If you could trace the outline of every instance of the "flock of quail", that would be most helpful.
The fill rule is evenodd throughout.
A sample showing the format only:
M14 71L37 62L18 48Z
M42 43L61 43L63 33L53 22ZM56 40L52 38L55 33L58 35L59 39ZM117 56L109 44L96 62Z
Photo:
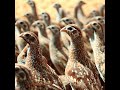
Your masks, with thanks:
M56 15L56 20L52 20L50 16L51 15L46 12L41 12L40 16L38 13L37 15L35 2L31 0L28 0L27 4L29 5L32 11L33 12L29 12L25 13L23 17L27 19L16 18L15 21L15 90L105 90L105 4L101 5L98 10L93 10L87 17L84 13L84 9L83 11L82 6L86 4L87 6L87 3L83 1L79 1L74 8L74 12L70 12L75 14L73 15L75 16L70 16L63 10L61 5L58 3L54 3L53 8L56 9L57 17Z

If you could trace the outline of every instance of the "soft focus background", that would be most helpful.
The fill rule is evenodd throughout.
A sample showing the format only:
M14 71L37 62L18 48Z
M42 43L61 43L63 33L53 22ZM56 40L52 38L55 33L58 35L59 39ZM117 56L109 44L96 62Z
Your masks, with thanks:
M79 0L34 0L36 4L37 9L37 13L39 14L43 11L48 12L53 20L54 19L55 19L56 14L56 10L52 7L53 3L57 2L61 4L63 9L64 9L66 13L70 13L71 17L73 15L73 11L76 4ZM22 17L23 16L25 12L31 12L31 9L26 2L28 1L26 0L15 0L15 17L18 18ZM105 0L82 0L85 1L87 4L83 6L83 9L86 15L88 15L91 11L91 10L95 9L96 11L100 6L100 5L105 3Z

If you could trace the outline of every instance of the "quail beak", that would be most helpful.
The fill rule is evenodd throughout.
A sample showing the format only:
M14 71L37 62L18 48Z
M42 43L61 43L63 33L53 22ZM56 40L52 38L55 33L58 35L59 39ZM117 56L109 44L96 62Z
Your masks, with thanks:
M28 14L24 14L24 17L28 16L26 15Z
M65 27L64 27L59 31L62 32L66 32L67 34L67 31Z
M16 21L15 26L18 26L18 23Z
M63 18L59 21L62 22L64 19Z
M32 1L33 0L27 0L28 3Z
M19 37L23 38L23 34L22 32L19 36Z
M42 14L39 14L39 16L42 20Z
M83 5L87 4L81 0L78 5L79 6L81 6L80 2L81 4L82 2L82 6Z
M35 24L31 24L33 25L31 26L35 28L37 26Z
M48 33L53 32L50 27L49 25L47 28L47 31Z
M60 20L60 22L62 25L66 25L64 18Z
M56 4L51 5L55 8L56 8L55 5Z
M63 18L59 21L61 22L65 22L65 18Z
M27 42L27 41L25 37L24 38L24 33L22 33L18 36L20 37L28 43L30 42Z
M46 28L50 30L50 27L49 26Z
M81 0L80 2L83 4L87 4L85 2Z
M84 1L83 4L86 4Z

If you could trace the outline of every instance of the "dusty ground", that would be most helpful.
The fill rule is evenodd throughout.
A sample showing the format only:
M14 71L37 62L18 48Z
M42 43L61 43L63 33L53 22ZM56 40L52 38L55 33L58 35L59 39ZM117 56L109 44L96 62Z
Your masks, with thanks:
M34 0L36 4L37 8L37 10L38 14L42 12L43 11L45 11L49 13L51 17L52 18L54 19L56 15L56 10L52 7L53 3L57 2L60 3L65 11L66 12L68 12L69 14L69 11L72 16L73 14L73 12L75 4L80 0ZM25 12L31 12L31 8L28 6L26 2L28 1L26 0L15 0L15 17L18 18L23 16ZM100 5L105 3L105 0L82 0L84 1L88 4L84 5L84 8L83 6L86 15L89 14L90 11L94 9L96 9L94 10L98 9Z

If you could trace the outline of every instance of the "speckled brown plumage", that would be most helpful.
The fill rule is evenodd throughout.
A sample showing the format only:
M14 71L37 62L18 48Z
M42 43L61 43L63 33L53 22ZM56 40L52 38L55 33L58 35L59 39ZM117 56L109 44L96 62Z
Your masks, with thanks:
M50 58L49 45L49 40L47 35L46 28L44 22L43 22L39 20L35 21L32 25L34 27L34 31L35 29L38 33L38 37L42 51L42 55L45 56L48 61L48 64L52 67L54 67L52 63Z
M29 68L22 64L17 64L19 63L15 64L15 90L64 90L58 86L54 84L46 83L41 83L43 82L39 83L35 82L35 80L32 75L31 70ZM44 87L46 88L43 88Z
M15 67L15 90L35 90L34 81L34 77L33 79L32 74L29 68L24 65L20 64L17 64L16 62Z
M72 90L72 86L68 77L69 76L63 75L59 75L59 77L61 80L65 88L65 90ZM74 90L74 89L73 88L73 90Z
M40 45L38 38L34 33L30 32L26 32L24 33L23 33L19 36L21 37L28 43L30 47L28 55L26 59L26 61L25 65L29 67L31 69L33 77L35 78L35 82L40 83L45 83L54 84L60 86L62 89L63 87L63 86L58 76L52 68L47 64L47 60L46 59L42 54L41 48ZM41 90L43 90L42 88L46 89L44 88L46 87L41 87Z
M50 40L49 46L50 56L52 62L59 73L59 74L64 75L66 65L68 57L67 53L68 55L68 51L66 51L66 50L63 46L62 48L60 37L60 27L56 25L51 25L47 27L49 31L49 35L48 36Z
M90 34L89 33L90 37L89 35L90 39L89 37L91 45L93 49L94 56L95 60L95 63L100 75L104 82L105 82L105 51L104 40L103 39L104 35L102 34L104 34L102 29L104 28L102 26L99 22L95 21L91 21L91 23L90 21L88 25L87 23L87 28L88 26L90 30L88 31Z
M68 25L61 29L61 32L66 32L71 38L69 52L69 59L67 63L67 65L65 71L65 75L70 76L72 76L73 79L74 77L77 82L77 79L79 84L80 80L82 83L83 81L85 86L84 87L88 88L90 90L94 90L90 88L92 88L92 85L93 85L93 88L96 90L101 90L102 88L99 78L98 72L94 63L95 62L93 62L87 58L86 58L84 46L83 42L83 38L80 30L75 24L71 24L69 25ZM87 78L84 77L88 77L89 80L94 81L90 84L87 84L89 83L85 81L87 81ZM94 86L93 84L95 84L95 86Z
M83 36L84 45L86 50L88 54L88 58L92 58L92 49L90 43L86 34L83 29L82 31L81 29L81 32ZM70 44L70 42L68 34L67 34L63 32L62 31L61 35L64 46L68 49ZM77 24L76 23L74 20L74 19L67 17L64 18L63 19L62 17L61 22L64 22L65 26L71 24L76 24L79 28L81 27ZM77 6L77 8L78 8L78 7ZM75 11L75 13L76 13L76 12ZM76 18L76 15L75 16Z

